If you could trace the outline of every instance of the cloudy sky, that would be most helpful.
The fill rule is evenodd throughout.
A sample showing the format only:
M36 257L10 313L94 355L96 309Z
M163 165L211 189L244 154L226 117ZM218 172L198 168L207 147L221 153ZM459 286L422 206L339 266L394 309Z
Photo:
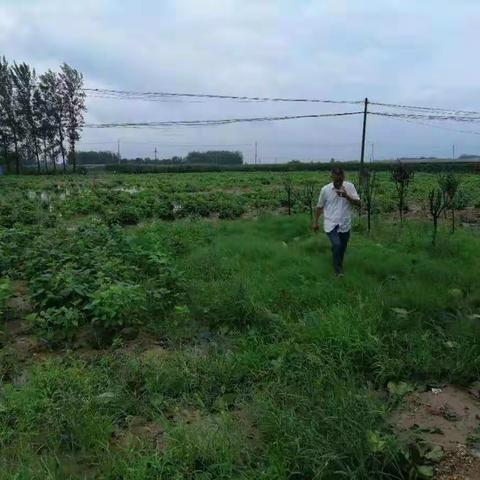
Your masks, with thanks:
M480 20L480 2L476 0L167 0L83 0L75 3L62 0L0 0L0 54L12 61L26 61L40 73L66 62L83 72L86 86L127 90L207 93L231 95L301 97L343 100L362 100L365 96L374 101L475 110L480 110L480 64L478 60L478 27ZM116 150L119 138L123 157L153 156L156 146L159 158L184 154L193 149L237 149L243 151L246 161L253 161L255 140L258 144L258 158L263 162L322 159L359 159L362 116L295 120L261 124L243 124L200 128L83 130L81 149ZM240 103L226 100L158 102L88 98L87 122L106 122L209 119L279 115L314 114L358 110L356 106L277 103ZM475 126L443 121L443 129L392 119L369 116L367 159L373 149L374 159L422 155L451 156L453 143L458 154L480 152L480 135L460 133L453 129L475 130Z

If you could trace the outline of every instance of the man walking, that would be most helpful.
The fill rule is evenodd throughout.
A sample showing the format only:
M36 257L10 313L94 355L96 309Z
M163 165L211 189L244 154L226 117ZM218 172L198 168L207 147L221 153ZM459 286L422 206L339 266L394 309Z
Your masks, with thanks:
M352 183L345 181L345 175L342 167L336 166L332 168L331 174L332 182L326 185L321 189L316 210L315 221L313 227L314 231L319 231L319 219L322 214L324 215L324 229L331 243L334 273L338 276L343 276L343 261L350 235L352 209L352 205L360 206L361 202L355 187Z

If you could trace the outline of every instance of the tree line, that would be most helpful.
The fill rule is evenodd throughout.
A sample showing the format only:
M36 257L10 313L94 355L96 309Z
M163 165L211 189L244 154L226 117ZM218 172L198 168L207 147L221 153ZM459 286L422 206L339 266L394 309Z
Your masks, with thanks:
M119 163L117 158L117 163L157 164L162 165L178 165L182 164L187 165L223 165L227 166L232 165L243 165L243 154L238 151L216 150L211 150L205 152L193 151L188 153L185 157L175 156L163 159L153 159L149 157L143 158L138 157L134 159L122 159Z
M80 132L84 124L85 102L86 95L83 89L83 75L66 63L62 64L58 73L50 70L40 75L27 63L17 63L9 64L5 57L0 57L0 141L1 151L0 155L8 173L13 171L13 163L16 175L22 172L24 165L34 163L38 173L56 170L60 162L65 172L69 163L75 172L77 164L75 148L80 136Z
M77 164L82 165L100 165L123 164L166 165L243 165L243 156L241 152L220 150L216 151L198 152L196 151L188 153L186 157L174 156L170 158L160 159L153 159L149 157L144 158L138 157L133 159L119 158L118 154L110 151L83 151L77 152Z

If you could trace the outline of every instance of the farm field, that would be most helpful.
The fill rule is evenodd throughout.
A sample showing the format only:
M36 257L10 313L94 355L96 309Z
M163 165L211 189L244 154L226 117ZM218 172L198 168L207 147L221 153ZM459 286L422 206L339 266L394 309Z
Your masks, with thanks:
M286 206L286 196L283 184L286 178L291 180L295 193L292 204L294 212L308 211L304 190L305 186L312 185L316 196L322 185L329 181L329 172L263 173L223 172L217 173L148 174L139 175L119 174L111 175L52 177L5 177L0 180L1 189L0 220L3 226L8 226L16 222L21 224L54 223L60 220L78 219L83 216L94 214L109 224L130 225L153 219L169 220L187 217L205 217L225 219L249 216L263 212L274 212ZM407 206L411 214L425 218L428 214L428 192L436 183L436 174L417 173L409 190ZM470 210L480 208L480 175L460 174L461 184L456 206L467 220L475 221L479 218ZM375 194L374 213L382 214L396 212L395 187L388 172L379 172L377 176ZM356 181L356 174L352 173L352 179ZM14 208L20 202L21 208Z
M367 233L365 214L355 219L343 280L332 277L329 244L324 235L311 233L309 184L315 186L315 198L328 173L288 173L294 193L288 216L284 173L231 173L18 177L0 177L0 387L0 479L213 479L267 480L449 478L448 464L457 461L466 477L480 471L479 459L470 454L480 451L480 326L479 237L480 175L463 175L456 204L457 229L450 234L450 217L441 219L436 246L432 246L427 194L436 181L435 175L417 173L408 191L405 223L399 225L394 186L387 173L378 174L372 231ZM429 424L407 422L403 411L427 411ZM449 427L468 453L458 452Z

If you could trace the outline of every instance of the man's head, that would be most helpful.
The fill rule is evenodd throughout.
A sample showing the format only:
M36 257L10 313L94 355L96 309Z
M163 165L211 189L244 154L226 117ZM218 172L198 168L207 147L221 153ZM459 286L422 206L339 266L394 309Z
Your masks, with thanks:
M339 166L334 166L331 171L331 177L335 187L340 188L345 178L345 176L343 168Z

